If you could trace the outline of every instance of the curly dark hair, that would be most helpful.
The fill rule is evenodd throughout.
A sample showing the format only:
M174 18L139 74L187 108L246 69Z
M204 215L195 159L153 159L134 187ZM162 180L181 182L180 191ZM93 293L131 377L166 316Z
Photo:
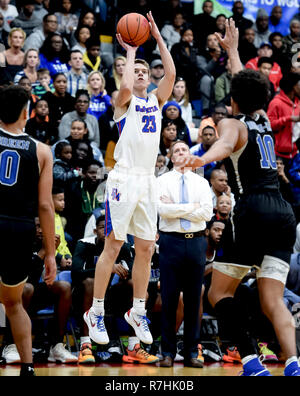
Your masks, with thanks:
M58 33L50 33L45 40L41 48L40 49L40 53L44 55L48 61L50 61L56 57L59 57L61 63L68 63L68 62L70 58L70 52L62 36ZM53 49L51 41L53 37L58 36L62 38L62 47L60 52L57 52Z
M238 105L241 112L245 114L250 114L260 109L264 108L268 100L269 96L269 89L268 82L264 75L256 71L250 69L246 69L241 71L235 75L232 79L231 86L231 94L232 98Z

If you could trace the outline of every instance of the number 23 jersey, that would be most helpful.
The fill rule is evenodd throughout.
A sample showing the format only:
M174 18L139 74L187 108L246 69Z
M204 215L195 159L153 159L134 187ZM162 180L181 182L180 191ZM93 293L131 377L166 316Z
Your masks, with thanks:
M37 217L38 199L39 168L37 154L37 142L25 133L18 135L10 133L0 128L0 217L10 217L24 219L33 220L36 215Z
M114 153L114 158L117 162L118 166L131 169L136 168L142 168L145 170L154 171L159 148L161 125L161 112L159 106L157 97L150 93L147 98L140 98L133 95L127 111L123 116L115 120L119 133L119 138Z

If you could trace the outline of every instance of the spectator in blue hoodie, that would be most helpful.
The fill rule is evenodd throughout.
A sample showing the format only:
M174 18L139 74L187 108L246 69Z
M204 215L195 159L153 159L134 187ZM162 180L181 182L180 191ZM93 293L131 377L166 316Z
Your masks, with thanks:
M104 77L102 73L98 71L92 71L88 77L88 89L90 96L90 103L88 108L87 113L95 116L98 121L100 117L104 114L111 105L111 97L106 93L105 86L105 81Z
M64 41L62 36L58 33L53 33L48 35L43 44L40 50L40 67L48 69L52 78L56 73L66 73L69 71L70 67L68 63L70 55L69 56L69 51Z

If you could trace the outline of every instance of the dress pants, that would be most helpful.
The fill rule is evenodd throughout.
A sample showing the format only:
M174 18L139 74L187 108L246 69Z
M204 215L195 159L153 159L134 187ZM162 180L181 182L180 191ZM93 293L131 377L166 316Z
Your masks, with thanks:
M176 312L178 304L180 292L183 291L184 311L184 358L187 360L197 357L197 347L200 327L199 324L199 313L200 301L204 270L206 262L206 254L207 242L205 236L196 237L189 239L180 238L176 236L161 232L159 246L160 284L162 303L162 340L161 344L163 356L170 356L174 359L177 351L176 340Z

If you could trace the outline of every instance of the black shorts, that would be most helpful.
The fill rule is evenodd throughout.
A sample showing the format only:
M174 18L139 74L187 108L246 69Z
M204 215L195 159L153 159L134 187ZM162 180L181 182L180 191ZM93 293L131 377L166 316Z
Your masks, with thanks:
M269 191L262 193L250 194L240 199L235 207L233 219L235 230L235 245L232 260L233 263L251 266L260 266L265 255L267 255L278 258L289 264L291 255L296 237L296 220L291 205L284 200L278 192Z
M33 244L35 240L36 230L34 221L25 221L0 217L0 250L1 254L0 265L0 277L4 285L11 286L15 286L26 281L32 261L33 248Z

